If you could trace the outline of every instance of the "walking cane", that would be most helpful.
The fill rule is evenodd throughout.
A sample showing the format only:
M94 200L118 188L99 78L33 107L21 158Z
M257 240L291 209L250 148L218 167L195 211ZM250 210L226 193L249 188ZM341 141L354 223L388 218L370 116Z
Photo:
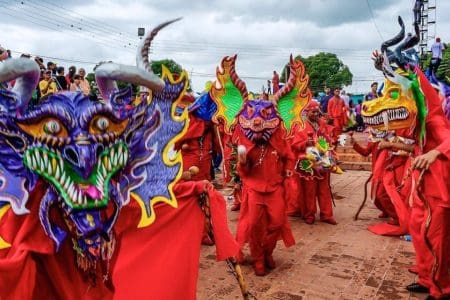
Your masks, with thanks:
M360 213L365 205L367 199L368 191L368 185L372 178L373 174L372 173L366 181L364 187L364 198L361 204L354 217L355 222L357 219L358 221L358 217Z

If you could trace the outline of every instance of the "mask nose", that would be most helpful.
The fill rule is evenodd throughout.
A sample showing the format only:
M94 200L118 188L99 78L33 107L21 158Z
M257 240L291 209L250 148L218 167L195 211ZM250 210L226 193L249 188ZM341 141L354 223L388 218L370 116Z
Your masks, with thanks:
M64 159L68 161L84 179L87 179L91 174L96 163L97 159L97 155L100 151L97 145L80 145L74 144L76 145L67 145L63 152Z

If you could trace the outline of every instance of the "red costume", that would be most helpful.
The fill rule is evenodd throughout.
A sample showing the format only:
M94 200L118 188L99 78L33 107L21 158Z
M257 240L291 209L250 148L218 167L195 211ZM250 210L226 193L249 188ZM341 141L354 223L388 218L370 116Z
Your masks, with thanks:
M316 202L318 200L320 212L320 220L327 222L334 222L332 206L332 196L329 181L329 171L324 171L320 176L315 175L306 177L300 177L300 183L302 186L303 191L304 209L303 217L308 224L312 224L314 221L317 209ZM331 139L327 136L328 126L320 119L315 128L310 121L305 122L305 126L303 130L299 131L295 134L292 146L293 153L298 157L305 154L309 139L317 140L321 136L327 139L331 143Z
M147 298L164 299L195 299L199 264L200 245L205 217L198 203L198 196L205 191L205 182L184 182L176 185L174 189L178 202L178 209L162 203L155 206L156 220L152 225L144 228L136 228L142 212L138 203L134 200L124 207L115 228L117 240L115 256L111 262L110 271L111 277L107 283L97 282L97 286L91 286L86 283L76 267L74 254L70 241L65 241L59 253L55 253L54 244L44 232L39 223L38 212L39 200L42 195L42 183L32 192L29 204L30 214L19 216L9 210L1 219L0 235L13 246L0 251L0 299L143 299ZM217 250L217 259L222 260L236 255L238 248L227 226L225 204L223 197L209 186L206 191L210 201L210 207ZM106 287L112 283L114 290Z
M450 124L443 114L437 94L422 73L418 71L421 82L421 87L426 97L429 111L426 121L426 142L423 148L423 154L435 149L440 152L439 158L423 173L421 185L413 192L414 200L411 215L410 230L416 254L416 262L419 279L418 283L430 289L430 295L438 299L444 296L450 295L450 276L448 271L450 252L450 147ZM418 171L414 175L416 184L418 182Z
M345 102L344 103L343 99L338 96L334 96L329 100L327 110L329 116L333 119L333 123L335 136L339 136L342 132L343 128L346 126L347 122L347 118Z
M189 125L188 130L184 136L176 143L175 148L177 150L181 150L183 161L183 171L188 171L193 166L199 167L199 172L192 175L192 180L211 180L211 170L214 135L213 123L202 120L192 115L189 115Z
M408 201L411 189L411 181L407 174L409 169L410 161L409 154L405 152L401 155L397 155L397 149L393 148L389 148L379 149L380 142L369 142L367 147L363 147L356 143L352 146L355 150L362 155L367 156L372 153L372 198L376 207L382 211L383 215L388 216L393 219L387 223L378 224L369 226L369 230L375 234L386 235L403 235L408 233L408 227L410 215L410 211ZM409 137L408 130L397 130L397 134L403 134Z
M277 93L279 89L279 83L280 81L279 76L274 70L274 74L272 78L273 89L272 90L273 94Z
M284 137L284 131L280 128L276 129L266 144L256 145L245 136L240 127L236 127L233 138L238 144L246 147L247 151L246 164L238 163L238 171L243 184L242 201L237 232L237 240L242 249L245 242L249 242L251 254L257 275L264 275L265 270L264 263L269 267L274 267L272 254L278 239L283 239L286 246L290 246L295 244L285 212L284 190L283 183L285 170L289 169L287 162L290 157L289 148Z

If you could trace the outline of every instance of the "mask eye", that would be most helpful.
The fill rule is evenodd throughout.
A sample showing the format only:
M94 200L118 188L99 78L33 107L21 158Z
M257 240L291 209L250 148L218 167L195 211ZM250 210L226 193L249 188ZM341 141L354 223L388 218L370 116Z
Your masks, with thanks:
M61 127L58 121L54 120L48 120L44 125L44 132L47 134L52 135L56 135L61 132Z
M254 113L254 108L250 105L248 105L247 110L248 117L252 117Z
M103 132L107 130L109 126L109 121L108 119L104 117L101 117L97 119L96 122L95 126L96 126L98 130L103 131Z
M268 116L268 110L267 110L263 108L263 109L260 110L261 117L262 116L265 120Z

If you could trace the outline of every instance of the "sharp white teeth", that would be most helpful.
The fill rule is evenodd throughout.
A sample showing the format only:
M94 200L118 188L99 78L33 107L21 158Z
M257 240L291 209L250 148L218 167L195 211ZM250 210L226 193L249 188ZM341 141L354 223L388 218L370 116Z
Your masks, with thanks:
M389 119L388 114L385 110L385 112L383 112L381 118L382 116L382 121L384 124L386 132L387 131L389 127Z
M111 165L110 159L107 159L107 170L110 171L111 171L112 168Z
M81 204L83 203L83 196L81 191L78 191L77 195L78 203Z
M69 186L68 191L69 197L70 199L74 199L73 195L74 193L74 185L71 183Z
M71 186L71 182L70 178L67 178L67 180L64 185L64 189L68 191L69 190L69 186Z
M48 164L47 167L47 172L50 176L51 174L52 176L53 172L51 164ZM45 168L45 166L44 164L42 168Z
M110 160L113 160L112 164L113 163L114 166L116 164L115 159L116 155L114 154L116 154L114 148L112 148L110 154Z
M107 171L104 165L105 164L101 164L101 168L102 174L105 178L107 174Z
M63 172L60 180L61 185L64 185L66 178L66 174L64 173Z
M31 164L34 170L35 169L37 168L37 165L34 155L31 155Z
M43 152L43 160L46 167L48 163L48 154L45 152Z
M87 198L85 194L83 197L83 204L86 205L87 205Z
M55 177L58 181L60 177L60 175L61 175L59 166L56 167Z
M58 161L60 169L63 170L64 169L63 166L64 166L63 159L62 158L58 158Z
M26 160L28 164L31 164L31 156L29 151L27 151L25 155Z

